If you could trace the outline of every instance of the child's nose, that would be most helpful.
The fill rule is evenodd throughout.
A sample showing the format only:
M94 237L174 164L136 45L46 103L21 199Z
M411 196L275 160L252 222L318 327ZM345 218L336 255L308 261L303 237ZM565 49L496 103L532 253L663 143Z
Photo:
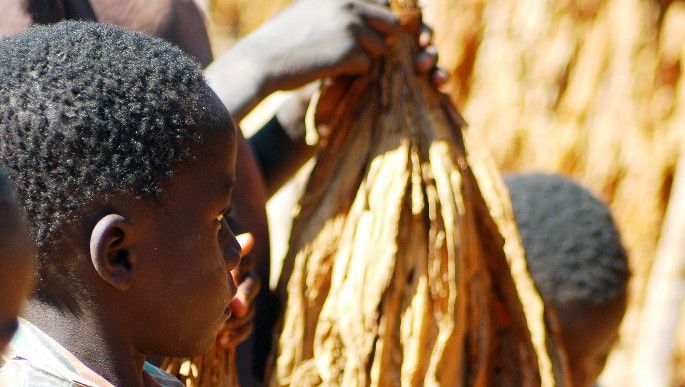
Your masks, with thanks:
M233 236L233 240L224 250L224 258L226 266L228 271L231 271L237 268L241 261L241 249L240 245Z

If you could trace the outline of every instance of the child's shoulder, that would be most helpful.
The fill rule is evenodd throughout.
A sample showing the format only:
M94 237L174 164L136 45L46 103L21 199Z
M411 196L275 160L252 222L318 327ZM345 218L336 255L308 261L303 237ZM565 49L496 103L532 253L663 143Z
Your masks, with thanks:
M12 385L32 386L36 385L65 386L77 385L94 386L107 381L91 371L64 348L31 323L20 318L17 331L2 356L2 362L0 366L0 384L10 381Z
M72 386L113 387L113 385L85 365L66 349L28 321L20 318L18 330L0 360L0 385L43 386ZM172 376L147 362L144 369L151 384L166 387L179 387L183 384Z

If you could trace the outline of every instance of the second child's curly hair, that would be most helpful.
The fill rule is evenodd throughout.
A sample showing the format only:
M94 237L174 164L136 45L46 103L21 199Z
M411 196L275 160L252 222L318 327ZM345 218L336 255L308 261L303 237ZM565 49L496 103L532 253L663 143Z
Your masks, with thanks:
M608 207L582 186L570 179L557 175L531 173L505 176L505 181L509 189L516 221L521 235L529 270L545 303L560 305L576 302L599 305L611 304L625 293L630 273L626 255L620 236Z
M165 183L188 158L193 144L199 141L199 130L224 124L230 118L206 84L199 66L177 48L166 42L143 34L107 25L87 22L66 21L50 26L37 26L0 40L0 158L5 164L29 219L31 234L38 248L39 262L39 296L47 265L59 265L51 255L52 250L61 239L68 236L69 227L82 221L83 210L122 194L151 201L158 198Z

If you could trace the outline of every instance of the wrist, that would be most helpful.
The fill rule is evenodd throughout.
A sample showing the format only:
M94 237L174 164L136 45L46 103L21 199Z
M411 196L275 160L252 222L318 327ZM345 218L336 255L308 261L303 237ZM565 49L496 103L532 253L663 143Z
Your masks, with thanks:
M268 24L260 27L243 38L236 44L236 48L240 55L247 60L258 73L254 75L259 83L260 90L263 94L264 98L273 93L282 89L282 79L285 74L283 70L279 64L282 56L274 46L276 31L271 31Z
M263 58L247 45L240 42L234 46L208 66L205 72L207 82L232 115L234 120L238 122L263 99L271 93L268 86L268 70Z

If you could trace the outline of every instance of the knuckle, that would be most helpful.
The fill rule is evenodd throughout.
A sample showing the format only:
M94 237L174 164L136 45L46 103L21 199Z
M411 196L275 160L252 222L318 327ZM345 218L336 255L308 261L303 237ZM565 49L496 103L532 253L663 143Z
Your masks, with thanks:
M341 5L344 10L350 11L354 11L358 9L358 5L356 1L354 0L345 0L339 3L341 4Z
M262 285L261 281L257 276L252 273L250 273L251 277L254 279L253 282L253 292L257 292L261 289Z
M250 272L254 269L256 265L256 261L253 259L249 259L251 260L247 260L243 266L241 263L241 273L246 273Z
M345 27L345 31L348 35L349 36L354 36L359 31L362 26L362 22L357 18L353 17L348 17L346 18Z

